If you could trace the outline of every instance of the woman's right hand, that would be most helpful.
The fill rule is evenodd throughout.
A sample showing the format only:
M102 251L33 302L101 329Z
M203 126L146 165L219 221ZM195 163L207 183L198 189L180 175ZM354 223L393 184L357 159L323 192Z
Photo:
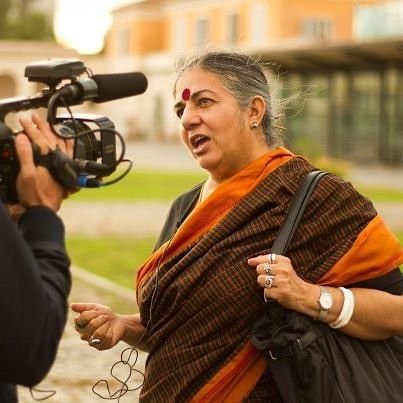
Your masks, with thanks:
M105 350L114 347L119 341L123 339L126 331L126 324L122 317L116 314L107 306L94 303L71 303L71 309L78 314L74 319L75 329L80 335L81 340L88 341L89 345L100 350Z
M71 303L71 309L79 314L74 318L75 328L80 335L81 339L87 341L89 345L99 350L104 350L112 348L120 341L125 342L144 351L149 351L149 347L147 341L144 337L146 328L141 323L140 314L124 315L115 313L108 307L100 304L92 303Z

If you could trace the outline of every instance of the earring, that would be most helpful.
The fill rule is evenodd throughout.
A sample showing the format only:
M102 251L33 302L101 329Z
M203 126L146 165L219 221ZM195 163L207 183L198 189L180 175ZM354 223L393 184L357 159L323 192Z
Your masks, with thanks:
M259 125L260 124L256 121L255 121L250 124L250 128L253 129L257 128Z

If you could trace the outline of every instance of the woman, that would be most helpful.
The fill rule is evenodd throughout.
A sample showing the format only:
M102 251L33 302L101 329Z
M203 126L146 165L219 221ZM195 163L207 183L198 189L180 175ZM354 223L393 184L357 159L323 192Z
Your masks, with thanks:
M281 402L263 358L249 342L250 328L265 310L265 302L256 284L256 273L248 265L257 267L259 285L266 276L263 272L268 253L283 220L289 202L303 176L314 169L306 160L281 147L281 139L273 129L273 118L267 81L260 65L248 56L237 53L209 52L182 65L174 88L175 112L180 120L182 140L200 166L208 172L208 180L176 199L170 211L154 253L138 272L137 295L140 315L115 315L109 308L95 304L72 304L72 309L80 314L74 320L82 338L100 350L112 347L120 340L149 351L141 401L172 402L195 401L254 401ZM369 201L358 194L353 188L336 177L328 175L318 186L289 250L290 257L297 263L297 273L308 284L344 285L392 273L403 260L403 252L397 240L386 228ZM272 270L279 279L282 257L276 257ZM337 317L341 304L339 299L331 313ZM354 248L357 239L363 244L362 248ZM311 229L310 224L314 219L316 225Z

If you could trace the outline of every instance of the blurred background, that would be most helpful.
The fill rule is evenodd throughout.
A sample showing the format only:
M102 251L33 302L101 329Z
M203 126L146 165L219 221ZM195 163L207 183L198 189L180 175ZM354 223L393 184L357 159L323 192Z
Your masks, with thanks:
M120 182L106 188L81 190L64 203L60 213L66 225L68 248L72 258L74 279L71 301L93 301L107 304L122 312L136 311L134 287L136 270L150 253L171 203L178 194L203 180L204 176L180 143L177 134L178 122L173 112L172 81L176 61L199 48L214 47L241 50L259 58L265 65L271 87L277 123L285 127L286 144L292 151L306 155L320 168L334 172L353 182L359 191L369 197L401 241L403 235L403 0L33 0L0 0L0 105L8 98L34 96L44 85L28 81L24 75L26 66L33 62L55 58L80 60L96 74L140 71L148 78L148 90L141 95L99 104L89 102L72 108L73 113L85 112L108 117L127 142L127 154L134 162L134 170ZM56 363L40 389L57 391L48 401L65 403L103 401L90 389L98 379L112 379L109 372L113 364L120 359L121 348L99 353L78 340L70 317ZM8 127L17 128L17 119L13 112L4 117ZM21 403L34 401L28 390L20 388ZM129 382L134 389L141 384L141 374L134 373ZM138 392L133 391L121 398L122 402L136 401ZM145 356L141 354L134 368L141 371L144 367ZM101 394L107 396L105 384L100 384ZM38 111L46 117L46 109Z
M128 141L177 142L177 122L172 110L172 74L176 61L197 47L214 46L240 49L257 56L267 64L267 74L271 78L274 103L279 114L283 114L289 147L314 157L323 156L362 164L403 165L403 159L403 1L399 0L198 0L2 0L0 7L0 98L32 94L37 88L24 78L24 67L31 62L52 57L82 59L95 73L141 71L148 77L149 86L145 95L98 105L89 103L83 107L91 112L109 115Z

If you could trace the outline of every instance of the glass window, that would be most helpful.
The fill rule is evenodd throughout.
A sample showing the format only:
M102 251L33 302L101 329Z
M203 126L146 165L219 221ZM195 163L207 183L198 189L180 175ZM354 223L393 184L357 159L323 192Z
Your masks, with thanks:
M332 35L332 22L327 19L306 18L302 20L301 31L302 37L311 39L326 40L330 39Z
M326 154L328 149L328 81L326 76L318 75L307 76L296 74L288 77L284 84L282 97L285 100L283 110L286 116L285 125L288 128L286 137L288 141L287 146L296 153L306 155L311 158L314 158Z
M352 131L353 140L351 156L357 161L372 161L376 160L378 156L380 124L380 81L378 73L366 72L359 72L353 75L353 100Z
M383 2L380 4L356 6L354 10L354 36L358 39L364 39L380 37L384 37L402 35L403 31L403 1L391 1L389 2Z

